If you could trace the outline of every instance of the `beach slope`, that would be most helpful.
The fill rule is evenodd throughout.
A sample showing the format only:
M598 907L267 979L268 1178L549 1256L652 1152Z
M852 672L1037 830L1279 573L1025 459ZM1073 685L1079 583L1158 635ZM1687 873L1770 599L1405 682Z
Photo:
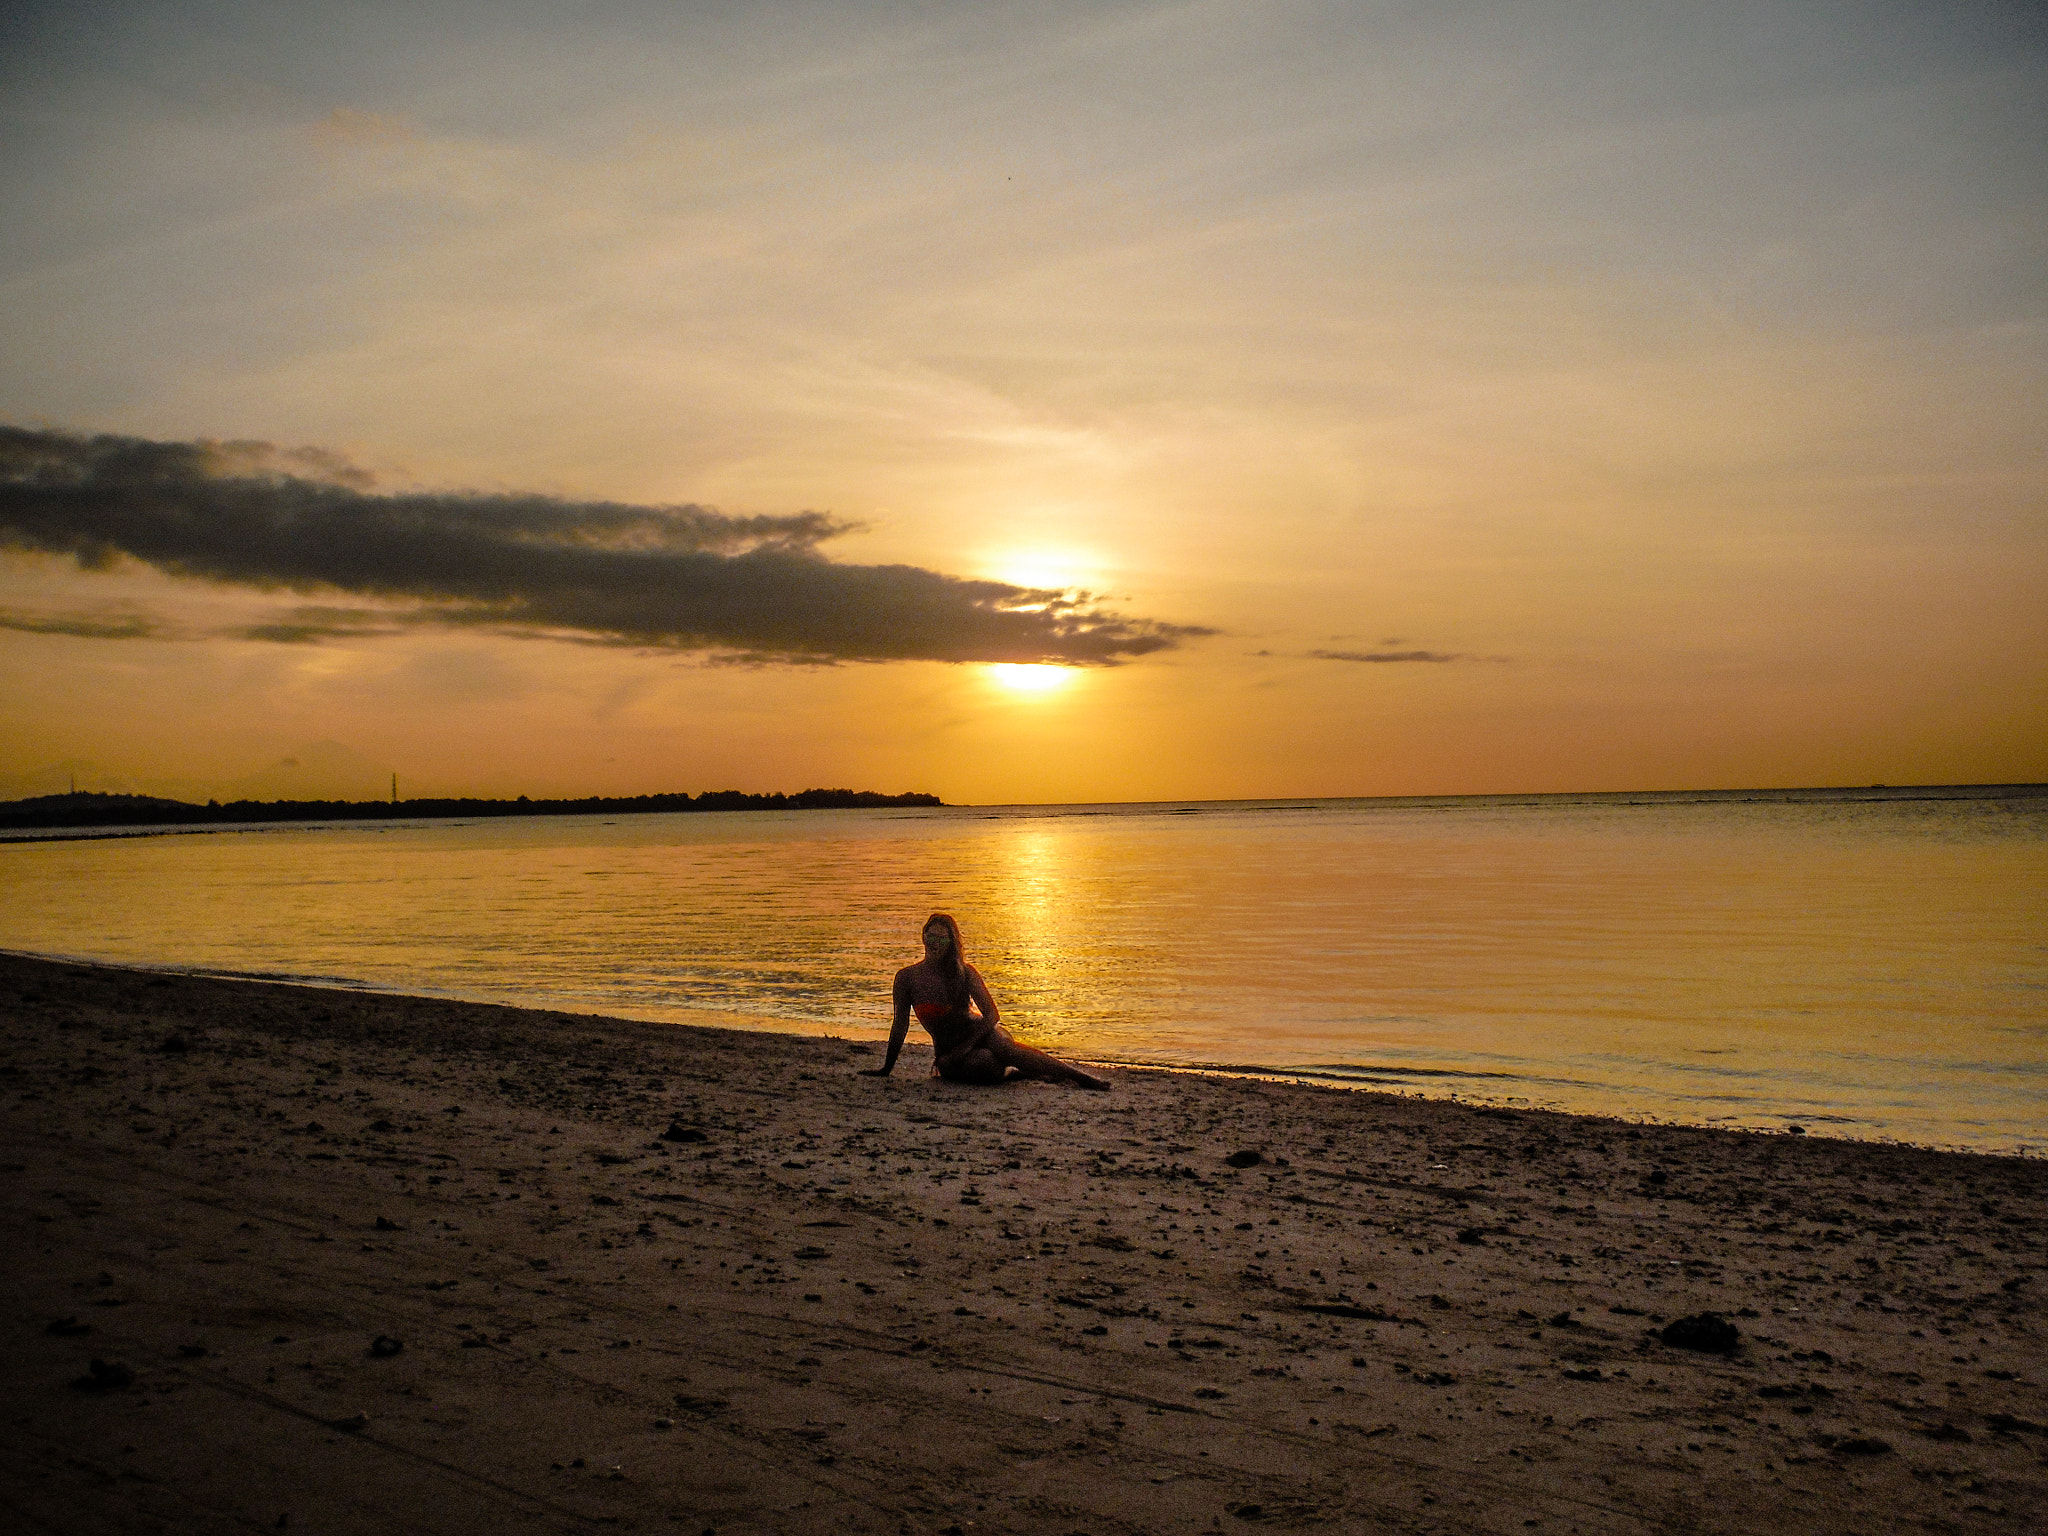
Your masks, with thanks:
M1269 1083L1118 1070L1109 1096L1035 1085L984 1091L935 1083L916 1052L886 1081L854 1075L880 1058L873 1042L658 1025L460 1003L101 969L0 956L0 1144L7 1267L0 1503L15 1530L553 1531L1091 1533L1322 1528L1473 1532L2026 1531L2048 1521L2048 1168L2033 1162L1800 1138L1656 1127Z

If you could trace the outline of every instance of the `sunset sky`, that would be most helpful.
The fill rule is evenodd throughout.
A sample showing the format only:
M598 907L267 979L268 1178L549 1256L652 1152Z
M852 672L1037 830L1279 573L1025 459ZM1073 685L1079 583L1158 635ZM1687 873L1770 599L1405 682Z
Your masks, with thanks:
M2048 780L2048 15L2036 4L1163 3L61 4L0 13L0 796L79 787L368 794L393 770L409 793L543 794L847 785L979 802Z

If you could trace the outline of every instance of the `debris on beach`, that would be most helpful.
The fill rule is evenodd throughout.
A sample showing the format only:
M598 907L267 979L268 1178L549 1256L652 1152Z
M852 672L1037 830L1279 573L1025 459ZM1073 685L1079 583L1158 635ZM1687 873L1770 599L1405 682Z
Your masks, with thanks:
M1740 1343L1740 1333L1734 1324L1716 1313L1704 1312L1680 1318L1666 1325L1657 1335L1666 1345L1698 1352L1729 1355L1736 1353Z
M109 1361L95 1357L90 1361L87 1373L73 1379L70 1384L74 1389L90 1392L109 1392L132 1386L137 1377L132 1367L120 1360Z

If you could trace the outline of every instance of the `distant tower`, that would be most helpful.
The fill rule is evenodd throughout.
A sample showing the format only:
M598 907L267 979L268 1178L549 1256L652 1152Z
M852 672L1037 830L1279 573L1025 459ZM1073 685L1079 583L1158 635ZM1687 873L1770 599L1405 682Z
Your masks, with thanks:
M394 771L391 777L391 801L394 805L398 803L398 777Z

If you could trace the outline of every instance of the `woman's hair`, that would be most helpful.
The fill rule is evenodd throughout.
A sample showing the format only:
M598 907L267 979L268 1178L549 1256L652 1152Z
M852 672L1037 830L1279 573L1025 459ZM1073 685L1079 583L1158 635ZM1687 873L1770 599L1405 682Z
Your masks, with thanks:
M956 1010L965 1012L969 1001L969 993L963 942L957 921L949 913L935 912L926 919L920 930L921 935L934 926L942 926L948 931L951 941L948 958L942 967L946 972L950 999Z

